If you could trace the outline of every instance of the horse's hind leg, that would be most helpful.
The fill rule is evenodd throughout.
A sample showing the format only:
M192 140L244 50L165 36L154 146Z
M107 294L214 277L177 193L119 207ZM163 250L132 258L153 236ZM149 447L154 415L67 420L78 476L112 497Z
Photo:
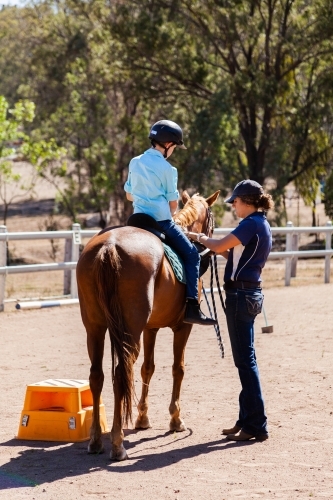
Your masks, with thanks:
M124 439L123 424L123 399L121 373L118 365L115 370L114 383L114 415L113 424L111 432L111 444L112 448L110 454L110 459L120 461L124 460L128 458L126 450L123 443ZM133 335L131 341L131 346L128 342L127 348L132 359L132 363L134 364L139 354L140 348L140 333Z
M100 398L104 380L104 375L102 367L102 363L104 350L104 345L106 326L95 329L93 334L87 329L87 343L88 351L91 362L90 375L89 379L91 392L93 397L93 418L90 433L90 441L88 447L88 453L100 453L104 452L101 436L102 433L100 423L100 416L99 412Z
M142 388L141 397L137 407L139 413L135 424L135 428L146 429L151 427L148 415L148 394L150 381L155 369L154 358L154 352L156 337L158 329L144 329L143 335L144 355L144 360L141 368Z
M116 366L113 386L114 392L114 413L113 424L110 437L111 439L111 446L110 459L120 461L124 460L128 458L126 450L123 444L124 438L123 425L122 412L123 402L121 390L121 378L118 366L117 368Z
M186 430L186 426L183 420L180 416L180 391L185 369L184 356L186 344L193 325L184 323L173 329L174 333L174 342L173 346L174 356L174 362L172 370L173 374L173 388L171 402L169 407L169 411L171 416L170 425L170 430L179 432Z

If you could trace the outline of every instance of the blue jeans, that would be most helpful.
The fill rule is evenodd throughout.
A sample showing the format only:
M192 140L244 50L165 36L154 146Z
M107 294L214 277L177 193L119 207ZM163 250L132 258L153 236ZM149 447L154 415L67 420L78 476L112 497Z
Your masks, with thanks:
M239 418L235 424L240 427L247 433L256 436L267 434L267 418L265 414L263 398L260 383L259 374L254 346L254 321L256 316L261 312L263 300L261 289L234 289L226 291L226 315L234 362L238 370L242 389L239 396Z
M180 228L180 227L171 220L166 220L162 221L157 221L163 231L166 235L168 240L168 244L177 252L182 259L184 264L186 279L186 297L191 298L198 299L198 283L199 275L200 257L197 250Z

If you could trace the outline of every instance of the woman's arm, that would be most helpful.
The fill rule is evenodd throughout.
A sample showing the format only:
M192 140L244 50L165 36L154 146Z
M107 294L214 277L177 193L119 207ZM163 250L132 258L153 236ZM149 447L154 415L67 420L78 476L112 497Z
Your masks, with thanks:
M133 197L130 193L126 192L126 196L127 200L131 201L135 201L133 199Z
M228 258L228 250L236 246L241 244L240 240L235 236L231 233L225 237L221 239L208 238L207 236L199 233L188 232L187 234L193 241L198 241L205 246L216 253L222 255L226 258Z

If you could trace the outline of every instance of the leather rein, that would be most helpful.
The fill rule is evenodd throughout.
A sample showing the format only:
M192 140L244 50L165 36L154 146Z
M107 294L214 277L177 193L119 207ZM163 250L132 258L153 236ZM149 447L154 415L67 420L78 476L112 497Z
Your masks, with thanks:
M217 338L218 343L221 353L221 357L224 358L225 351L224 350L224 345L220 330L219 323L218 323L213 283L215 273L215 279L222 307L225 313L225 306L222 295L222 292L218 276L217 261L216 253L213 252L209 249L205 248L202 252L199 252L202 258L206 254L210 252L209 258L209 262L211 271L210 282L210 291L214 314L212 314L211 306L208 299L207 294L203 285L203 280L202 283L202 288L207 305L211 316L212 316L217 320L217 324L214 326ZM215 227L215 223L214 216L210 207L207 207L206 225L202 228L202 232L208 237L212 237ZM198 244L202 247L205 245Z

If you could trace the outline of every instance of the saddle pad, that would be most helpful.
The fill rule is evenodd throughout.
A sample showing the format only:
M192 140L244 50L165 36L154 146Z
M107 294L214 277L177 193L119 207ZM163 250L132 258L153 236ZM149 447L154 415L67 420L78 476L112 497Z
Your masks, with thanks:
M175 252L172 248L164 243L162 243L163 245L165 254L173 270L177 280L182 284L186 284L186 277L185 272L184 265L181 259Z

